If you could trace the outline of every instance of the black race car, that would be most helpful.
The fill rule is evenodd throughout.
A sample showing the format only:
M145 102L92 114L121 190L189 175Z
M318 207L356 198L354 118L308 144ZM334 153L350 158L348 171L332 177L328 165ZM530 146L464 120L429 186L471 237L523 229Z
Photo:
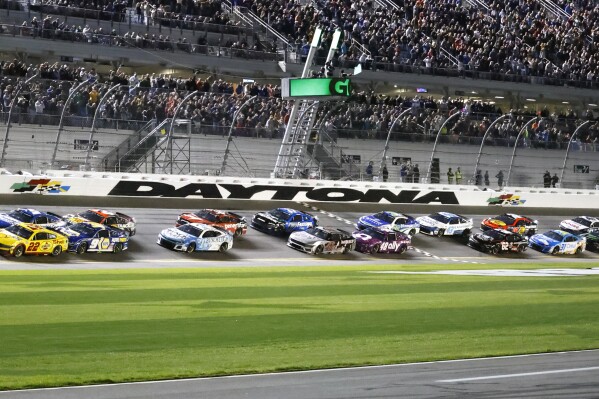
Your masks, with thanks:
M597 252L599 252L599 229L596 228L592 229L587 233L580 236L586 238L586 250Z
M518 233L514 233L506 230L488 230L483 233L472 234L469 239L468 246L492 254L497 254L501 252L524 252L528 246L528 240Z

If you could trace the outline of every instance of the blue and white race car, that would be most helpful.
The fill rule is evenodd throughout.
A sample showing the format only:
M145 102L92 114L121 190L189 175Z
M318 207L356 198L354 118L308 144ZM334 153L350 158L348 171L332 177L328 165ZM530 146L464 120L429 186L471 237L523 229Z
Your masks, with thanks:
M559 226L561 230L569 232L573 234L583 234L588 233L592 231L599 230L599 218L587 216L581 216L568 220L562 220Z
M447 212L438 212L427 216L419 217L416 219L420 226L420 232L424 234L437 236L452 235L458 235L467 236L471 233L473 226L473 220L460 215Z
M411 236L416 235L420 230L420 226L416 219L410 216L395 212L389 211L382 211L375 214L359 217L357 225L358 229L362 230L370 227L374 227L385 230L385 229L390 230L398 231Z
M251 224L253 228L267 233L276 234L285 234L297 231L303 231L317 226L318 220L316 217L309 213L287 208L278 208L265 212L258 212L252 217Z
M90 222L83 222L73 224L69 226L57 227L50 228L68 238L68 251L80 254L88 252L107 253L105 252L118 253L128 249L129 234L122 230L109 227L98 223Z
M0 213L0 228L4 228L19 223L30 223L45 227L47 228L64 226L68 223L61 216L50 212L42 212L35 209L25 208L19 208L7 213Z
M157 243L162 246L169 249L190 253L196 251L213 251L224 252L233 247L233 235L225 230L220 228L199 223L191 223L162 230L158 237Z
M543 253L554 254L579 254L585 250L586 246L586 239L562 230L552 230L547 232L533 235L529 241L529 247Z

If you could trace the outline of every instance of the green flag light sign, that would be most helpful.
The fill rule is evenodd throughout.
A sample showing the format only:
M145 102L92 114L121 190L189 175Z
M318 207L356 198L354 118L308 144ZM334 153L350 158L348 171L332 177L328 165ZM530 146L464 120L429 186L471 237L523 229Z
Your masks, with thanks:
M287 99L296 99L307 98L326 99L327 97L334 98L345 98L350 96L352 91L350 78L284 78L282 81L282 98Z

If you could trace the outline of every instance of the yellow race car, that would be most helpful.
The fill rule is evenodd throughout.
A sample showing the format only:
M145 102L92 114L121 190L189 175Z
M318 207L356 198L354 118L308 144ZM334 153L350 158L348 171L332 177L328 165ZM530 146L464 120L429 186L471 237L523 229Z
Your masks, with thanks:
M6 252L18 258L24 254L31 255L43 255L50 254L53 256L57 256L68 249L68 238L55 232L34 224L23 223L19 223L0 230L0 251Z

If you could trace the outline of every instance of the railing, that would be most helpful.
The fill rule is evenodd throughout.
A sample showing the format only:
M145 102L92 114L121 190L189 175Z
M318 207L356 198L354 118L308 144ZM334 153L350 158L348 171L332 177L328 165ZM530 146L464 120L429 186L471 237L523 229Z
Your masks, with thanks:
M192 44L188 42L180 41L175 42L163 40L156 40L145 37L133 38L124 38L124 36L96 34L92 31L86 32L57 31L54 29L36 29L29 26L10 25L2 24L0 27L0 34L13 36L28 37L35 39L44 39L69 42L77 42L112 47L121 47L178 52L228 58L239 58L266 61L278 61L283 59L283 56L275 53L256 51L246 49Z
M538 0L539 3L548 11L558 18L569 19L570 17L563 9L554 3L550 0Z
M109 170L115 167L119 162L121 155L125 154L141 141L143 137L153 130L156 126L156 120L154 119L147 122L143 127L139 129L133 134L127 137L120 145L116 147L111 151L104 157L103 162L105 166L105 169Z

